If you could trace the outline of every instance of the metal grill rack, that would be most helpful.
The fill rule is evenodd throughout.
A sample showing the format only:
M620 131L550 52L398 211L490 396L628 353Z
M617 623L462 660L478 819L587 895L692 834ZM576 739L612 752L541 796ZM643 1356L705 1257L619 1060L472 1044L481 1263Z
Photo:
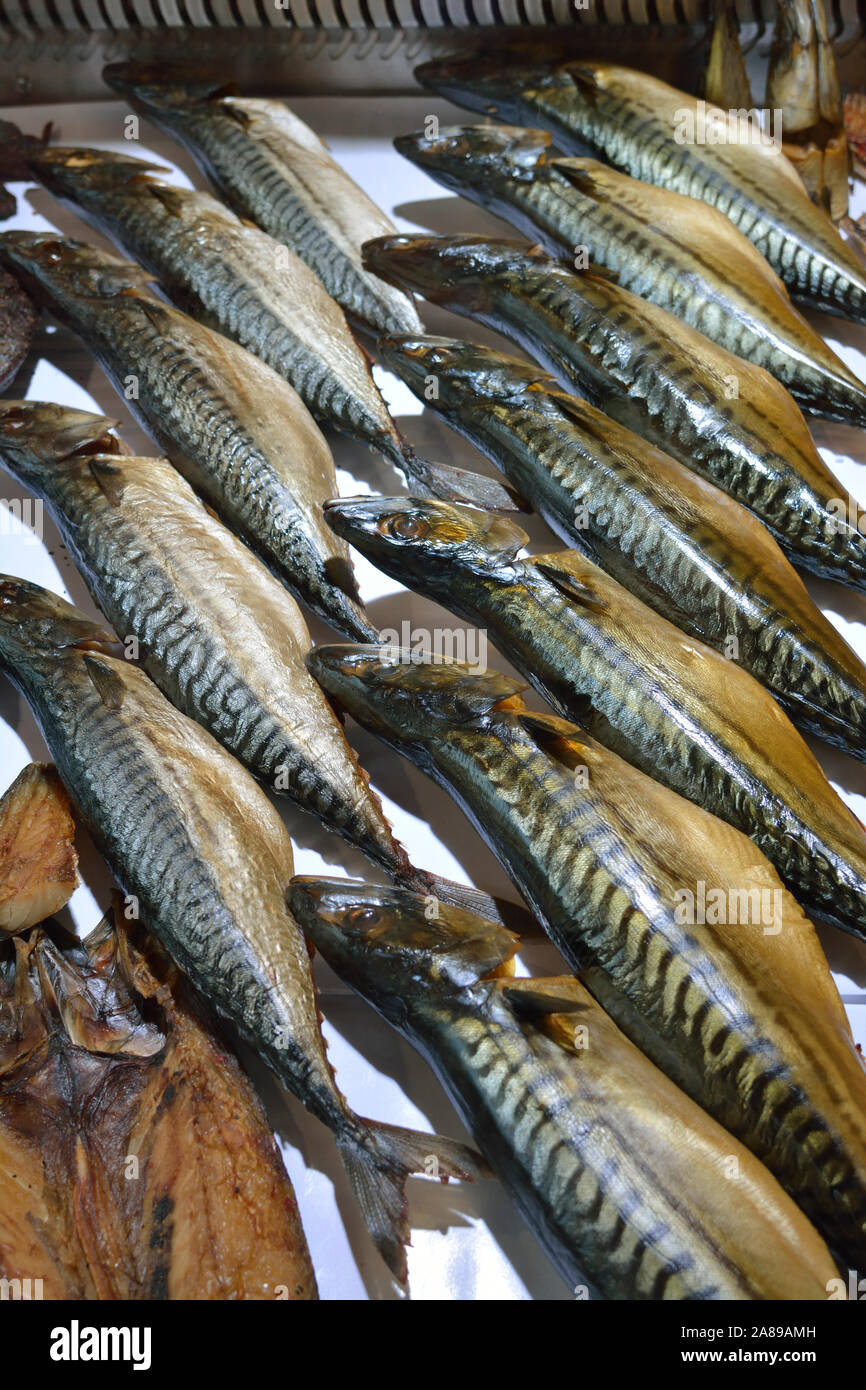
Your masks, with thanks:
M406 94L414 90L411 70L418 63L445 51L474 46L483 30L485 49L541 42L559 54L585 53L635 62L684 87L694 87L702 71L713 14L713 0L0 0L0 105L94 99L106 96L99 74L104 63L130 57L157 62L187 58L196 63L230 68L246 91L262 94ZM839 54L843 84L860 86L866 65L866 0L827 0L828 24ZM742 40L753 65L762 63L768 49L775 10L774 0L736 0Z

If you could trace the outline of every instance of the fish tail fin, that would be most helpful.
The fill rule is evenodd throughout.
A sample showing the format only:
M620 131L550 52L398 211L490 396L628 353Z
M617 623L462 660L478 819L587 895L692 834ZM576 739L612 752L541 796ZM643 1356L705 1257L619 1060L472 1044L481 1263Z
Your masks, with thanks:
M511 487L493 478L454 466L421 458L412 451L407 451L399 461L399 466L412 482L427 490L429 494L442 500L464 504L493 512L529 510L528 506Z
M445 1181L451 1178L467 1180L490 1175L483 1160L468 1146L456 1141L374 1121L362 1121L363 1128L337 1143L352 1188L371 1236L391 1272L402 1286L407 1282L406 1246L410 1243L410 1231L405 1184L410 1175L417 1173Z

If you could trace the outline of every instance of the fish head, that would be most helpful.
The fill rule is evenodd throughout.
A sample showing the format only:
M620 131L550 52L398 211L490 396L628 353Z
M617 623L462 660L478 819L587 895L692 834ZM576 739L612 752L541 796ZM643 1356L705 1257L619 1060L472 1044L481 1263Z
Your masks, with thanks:
M62 651L70 648L99 651L112 647L117 642L113 634L62 598L38 585L7 575L0 575L0 660L16 673L54 658Z
M429 498L371 496L335 499L325 503L325 516L332 529L388 574L424 591L445 591L462 573L486 574L501 564L513 561L528 542L528 535L508 517L460 504Z
M163 166L122 153L85 147L78 148L43 145L28 154L28 166L43 185L56 194L74 199L84 194L106 192L128 184L137 179L148 179L155 174L166 174L171 172Z
M505 51L499 48L489 53L439 59L422 64L414 70L414 76L420 85L464 107L491 115L518 116L522 102L531 100L534 93L565 84L565 80L560 74L549 53L522 46L521 50Z
M141 267L87 243L49 233L11 231L0 234L0 260L29 286L50 299L53 305L60 309L81 301L109 298L131 290L142 289L153 280Z
M465 125L441 128L429 135L424 131L396 137L393 143L399 153L421 168L429 171L441 182L459 192L467 187L489 188L499 178L531 183L540 165L544 163L551 143L551 135L544 131L504 125Z
M307 656L307 665L317 682L357 721L409 755L464 726L475 725L498 709L523 708L520 694L527 686L499 673L458 661L444 660L420 647L416 650L384 645L339 644L315 647Z
M51 403L24 401L0 400L0 459L6 460L15 471L25 472L42 464L51 465L75 455L86 453L112 453L121 446L112 432L120 423L107 417L82 410Z
M554 378L541 368L482 345L427 335L386 335L378 342L378 353L383 364L395 373L423 400L434 400L437 409L446 414L482 404L519 403L533 386L542 391L557 387Z
M520 946L519 938L499 925L466 910L399 887L385 887L332 878L294 877L287 891L287 904L301 927L334 970L393 1021L400 1021L415 1001L470 986L511 958Z
M450 295L459 293L460 308L468 312L484 309L490 292L498 282L508 281L526 269L527 257L536 257L540 264L554 265L542 248L528 248L525 242L469 234L458 236L430 236L423 234L395 234L369 240L362 245L362 261L368 270L403 289L416 293L433 302L447 303Z
M156 114L163 119L170 118L172 114L208 101L217 101L226 96L239 94L237 84L204 72L168 65L151 65L132 62L121 62L107 65L102 72L103 79L109 87L134 101L137 105Z

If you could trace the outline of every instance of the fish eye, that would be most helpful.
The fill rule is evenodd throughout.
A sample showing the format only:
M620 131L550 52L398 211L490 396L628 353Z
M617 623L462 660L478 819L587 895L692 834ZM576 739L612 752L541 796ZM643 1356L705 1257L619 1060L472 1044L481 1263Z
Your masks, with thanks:
M386 529L389 534L401 539L414 540L424 539L429 533L429 523L423 518L415 514L402 512L394 515L386 520Z
M23 428L25 424L25 415L21 407L12 407L3 413L2 422L3 428L7 430L15 430Z
M381 908L373 906L363 906L355 908L348 912L345 919L345 929L352 934L365 935L385 924L385 915Z

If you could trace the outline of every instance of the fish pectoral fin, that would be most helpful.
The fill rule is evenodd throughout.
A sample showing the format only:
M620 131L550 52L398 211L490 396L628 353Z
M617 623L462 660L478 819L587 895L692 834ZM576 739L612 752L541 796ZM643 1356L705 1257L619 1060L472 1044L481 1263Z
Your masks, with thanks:
M139 309L161 336L172 341L172 329L175 325L177 320L177 311L151 294L148 288L143 294L140 289L136 289L132 292L136 297Z
M590 585L586 583L573 571L564 560L557 556L532 556L531 564L538 570L566 596L582 605L602 610L607 608L607 603Z
M518 1014L530 1019L538 1019L554 1014L573 1014L590 1010L592 1006L588 1003L586 990L573 976L519 979L500 984L499 989Z
M102 661L90 654L84 654L84 666L103 704L107 709L116 711L121 708L125 692L122 682L114 670Z
M609 201L609 196L598 184L591 170L586 167L586 161L573 157L557 157L549 161L549 167L559 173L581 192L598 202Z
M583 66L579 63L568 63L563 65L563 69L567 74L568 78L580 92L584 99L594 103L603 86L596 71L590 67Z
M150 194L173 216L180 217L185 207L185 190L180 190L157 179L152 179L146 176L142 176L142 181L147 183Z
M570 721L555 715L540 714L524 709L517 713L520 724L542 753L570 774L584 772L597 758L597 746L578 723L576 713Z
M104 495L113 506L120 506L125 486L121 470L104 458L92 458L89 462L89 470Z
M521 715L525 707L521 693L527 689L527 685L500 672L488 671L482 675L469 677L460 692L462 708L465 712L462 718L457 718L455 722L471 725L482 721L493 713L514 714Z

